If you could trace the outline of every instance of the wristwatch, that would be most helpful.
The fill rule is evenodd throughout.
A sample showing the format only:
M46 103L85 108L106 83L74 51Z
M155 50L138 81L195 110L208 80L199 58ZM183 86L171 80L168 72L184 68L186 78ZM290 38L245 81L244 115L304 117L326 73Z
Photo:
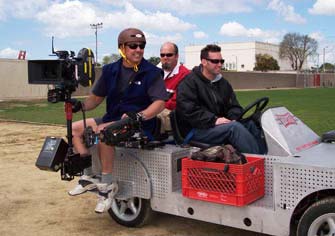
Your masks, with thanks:
M143 112L140 112L138 113L137 114L139 118L139 120L146 120L146 118Z

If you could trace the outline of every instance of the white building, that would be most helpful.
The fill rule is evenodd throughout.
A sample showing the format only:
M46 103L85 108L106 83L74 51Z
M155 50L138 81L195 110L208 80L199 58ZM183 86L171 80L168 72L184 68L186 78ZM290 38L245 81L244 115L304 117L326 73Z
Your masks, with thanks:
M255 64L256 60L255 58L256 54L266 54L270 55L275 59L276 59L281 70L287 71L288 70L292 70L290 64L288 60L283 60L279 58L279 45L268 43L260 42L254 41L256 42L232 43L217 43L221 48L222 55L225 60L224 66L227 70L244 71L253 71ZM205 45L195 45L191 46L185 46L185 66L191 69L195 66L200 64L200 53L201 49L205 47Z

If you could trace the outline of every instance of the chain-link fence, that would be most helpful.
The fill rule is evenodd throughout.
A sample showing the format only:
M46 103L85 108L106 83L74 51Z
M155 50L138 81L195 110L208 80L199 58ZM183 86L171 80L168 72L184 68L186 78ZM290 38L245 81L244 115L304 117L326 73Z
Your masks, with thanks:
M296 76L296 87L299 88L319 87L335 87L335 73L324 73L306 72L298 72Z

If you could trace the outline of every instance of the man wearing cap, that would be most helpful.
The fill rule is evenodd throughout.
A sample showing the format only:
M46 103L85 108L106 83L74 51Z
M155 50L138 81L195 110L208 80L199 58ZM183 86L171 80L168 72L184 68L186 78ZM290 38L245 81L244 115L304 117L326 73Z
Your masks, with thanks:
M145 35L141 30L134 28L128 28L119 33L118 40L118 47L122 58L113 63L105 65L102 69L102 74L100 78L94 86L90 95L86 98L84 102L77 101L73 103L74 112L84 109L86 111L94 109L106 98L106 114L101 118L91 118L86 120L87 126L91 126L94 131L98 132L113 122L121 119L127 117L126 112L136 112L144 121L141 127L146 131L153 131L156 123L155 120L156 115L164 109L165 103L168 97L162 77L162 71L143 58L144 50L146 43ZM73 196L98 188L99 199L95 209L98 214L107 211L110 207L113 198L118 190L117 182L112 175L112 167L115 151L113 147L101 142L97 145L102 169L101 178L101 182L94 178L92 171L90 168L84 170L84 174L75 188L68 193ZM83 126L83 121L73 122L73 143L76 150L81 156L90 155L88 150L83 143L82 137L84 129Z
M160 63L158 66L162 68L164 72L164 80L167 91L170 96L169 100L165 102L165 109L157 116L162 120L161 133L163 134L167 131L172 131L169 117L169 113L176 108L176 93L177 87L182 80L190 71L183 65L178 62L179 56L179 52L178 48L176 44L171 42L166 42L161 45L160 51Z

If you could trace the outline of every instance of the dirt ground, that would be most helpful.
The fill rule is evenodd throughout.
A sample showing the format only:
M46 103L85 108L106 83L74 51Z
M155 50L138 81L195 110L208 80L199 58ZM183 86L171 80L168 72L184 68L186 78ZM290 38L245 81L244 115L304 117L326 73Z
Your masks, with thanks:
M36 160L46 136L64 136L66 132L65 127L50 126L8 122L0 121L0 227L0 236L18 235L22 236L31 235L65 236L86 235L118 235L122 236L131 235L162 236L173 235L177 236L190 235L253 236L262 234L254 233L209 223L202 222L164 214L159 214L147 225L141 228L128 228L121 226L114 222L107 213L99 215L94 212L96 198L94 194L89 193L74 197L68 196L67 191L75 185L77 180L70 182L60 180L60 173L42 171L35 167Z

